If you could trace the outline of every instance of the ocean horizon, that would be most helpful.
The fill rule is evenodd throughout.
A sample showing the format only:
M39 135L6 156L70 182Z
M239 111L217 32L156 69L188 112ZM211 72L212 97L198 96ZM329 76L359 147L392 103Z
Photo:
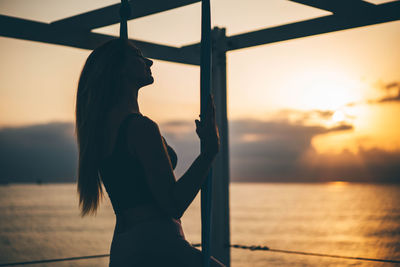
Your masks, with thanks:
M400 184L382 184L335 182L321 183L281 183L233 182L230 186L230 218L231 244L265 246L274 249L357 257L395 260L400 261ZM115 217L106 194L96 217L80 218L79 213L75 182L69 183L9 183L0 187L0 264L15 262L108 254L115 222ZM254 266L395 266L395 264L378 262L280 253L269 251L254 251L231 248L231 267ZM187 240L191 243L201 243L200 205L199 194L181 219ZM108 266L108 257L101 258L41 264L36 266Z

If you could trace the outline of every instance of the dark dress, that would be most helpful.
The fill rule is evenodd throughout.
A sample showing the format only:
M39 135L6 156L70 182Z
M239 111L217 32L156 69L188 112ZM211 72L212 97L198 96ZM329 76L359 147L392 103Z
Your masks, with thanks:
M113 154L102 161L99 170L103 183L111 201L117 220L110 251L110 267L121 266L174 266L178 267L189 266L201 266L201 252L189 244L185 239L180 220L172 217L162 211L152 194L146 180L144 169L137 157L129 153L127 149L127 129L128 121L132 119L141 120L150 120L140 114L133 113L127 116L122 122L118 131ZM174 170L177 163L177 157L173 148L168 145L163 137ZM212 257L211 266L224 266ZM142 216L136 216L139 212Z
M131 113L121 123L117 135L114 148L112 154L101 162L100 171L102 181L110 198L115 214L119 214L126 210L147 204L157 204L154 199L147 183L145 171L138 158L130 153L127 148L127 128L129 120L135 119L144 121L150 119L138 113ZM177 156L173 148L168 145L164 137L162 137L167 147L168 154L174 170L177 163Z

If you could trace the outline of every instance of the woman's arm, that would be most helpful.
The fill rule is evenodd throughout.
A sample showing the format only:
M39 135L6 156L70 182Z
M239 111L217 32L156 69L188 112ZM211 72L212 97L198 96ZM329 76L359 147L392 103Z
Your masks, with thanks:
M186 210L193 201L205 180L205 179L212 164L214 157L210 157L203 154L200 154L194 161L189 168L176 183L174 187L172 196L179 212L180 218Z
M215 157L219 150L219 135L218 128L215 121L215 105L212 97L210 94L207 110L203 121L196 120L196 132L202 141L202 151L182 177L178 180L174 187L173 196L177 205L179 210L183 212L186 210L193 200L204 182L210 168Z
M203 142L203 147L202 152L196 159L182 177L176 182L171 162L167 153L166 145L162 138L158 125L153 121L146 117L144 117L139 120L130 120L128 128L128 147L130 152L138 156L144 168L147 178L148 185L160 207L173 217L180 218L196 196L204 181L212 163L219 149L219 140L218 129L215 123L215 107L211 97L207 113L203 122L196 120L196 131Z

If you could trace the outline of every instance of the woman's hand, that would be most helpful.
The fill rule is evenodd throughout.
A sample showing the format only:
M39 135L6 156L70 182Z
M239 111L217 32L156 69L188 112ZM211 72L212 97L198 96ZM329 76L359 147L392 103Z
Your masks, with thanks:
M200 121L196 119L195 121L196 125L196 132L203 144L201 153L207 156L214 157L219 151L220 140L219 139L219 133L218 128L216 124L215 105L212 95L210 93L208 100L208 104L206 112L204 116Z

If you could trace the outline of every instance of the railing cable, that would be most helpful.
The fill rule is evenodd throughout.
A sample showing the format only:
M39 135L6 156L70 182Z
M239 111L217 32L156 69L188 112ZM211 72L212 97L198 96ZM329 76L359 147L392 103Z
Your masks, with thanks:
M276 249L272 249L266 246L252 246L242 245L232 244L228 247L243 249L248 249L252 251L256 251L258 250L262 251L266 251L282 253L293 254L311 256L327 257L336 258L355 260L370 261L380 262L393 263L400 263L400 260L380 259L361 257L344 256L320 253L307 252L297 251L288 250ZM200 246L200 244L193 244L193 246Z
M108 254L100 254L102 255L83 256L77 257L73 257L54 259L40 260L32 261L18 262L10 263L6 263L0 264L0 266L10 266L23 265L34 264L47 263L56 262L67 261L78 260L89 259L98 258L107 257L110 255Z
M311 256L326 257L344 259L352 260L369 261L391 263L400 263L400 260L382 259L359 257L348 256L336 255L320 253L307 252L287 250L276 249L272 249L266 246L250 246L246 245L230 244L229 247L241 249L247 249L252 251L256 251L258 250L263 251L267 251L281 253ZM74 257L54 259L42 260L21 262L7 263L0 264L0 266L11 266L22 265L35 264L55 262L66 261L78 260L98 258L107 257L110 255L108 254L103 254L99 255L85 256L78 257ZM198 243L196 244L191 244L195 247L199 247L202 245Z

